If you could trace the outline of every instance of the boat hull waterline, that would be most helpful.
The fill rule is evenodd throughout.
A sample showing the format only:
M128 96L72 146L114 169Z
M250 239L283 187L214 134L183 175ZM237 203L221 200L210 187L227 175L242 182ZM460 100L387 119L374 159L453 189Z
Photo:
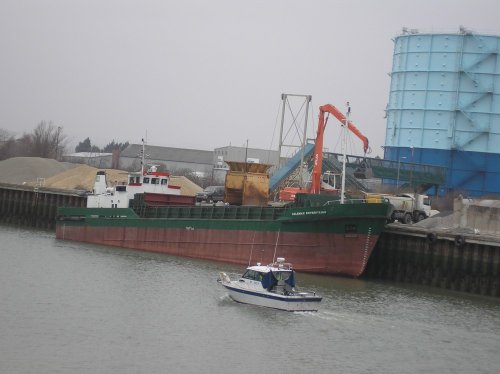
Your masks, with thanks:
M236 285L232 285L233 281L228 284L222 284L227 290L230 297L235 301L241 303L254 305L288 311L317 311L321 302L322 297L303 292L298 292L293 295L288 295L272 294L268 292L263 292L247 290L243 290Z
M131 209L115 209L61 208L56 225L56 237L60 239L107 245L195 258L212 260L246 266L250 261L263 263L270 262L277 256L282 256L299 265L295 270L304 272L345 275L355 277L361 276L384 225L388 209L380 204L357 204L338 211L322 208L323 216L306 213L317 211L311 208L307 209L291 210L275 219L207 218L179 218L186 213L180 214L176 217L162 218L141 218ZM189 209L189 216L199 216L198 207L178 209Z

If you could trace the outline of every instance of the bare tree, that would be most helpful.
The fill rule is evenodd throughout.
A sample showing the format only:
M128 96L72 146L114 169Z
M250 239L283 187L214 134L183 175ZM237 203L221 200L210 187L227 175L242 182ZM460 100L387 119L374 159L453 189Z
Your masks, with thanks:
M53 141L53 148L55 148L55 157L53 157L57 160L61 160L64 149L64 145L62 144L66 141L66 137L62 132L62 127L58 126L54 134Z
M33 142L32 135L30 134L24 133L21 137L16 139L16 148L13 157L30 156L32 156Z
M7 141L8 139L13 137L13 136L9 131L2 129L0 129L0 145Z
M61 126L56 126L51 122L40 122L31 135L31 156L47 158L53 158L57 160L61 159L62 154L65 147L66 135L63 134Z
M49 158L60 160L68 142L61 126L56 126L51 122L42 121L37 126L32 133L24 133L21 137L15 138L14 135L3 129L0 129L0 159L5 159L13 157L27 156Z
M4 160L12 157L15 155L16 147L16 141L13 134L12 135L9 131L2 129L0 129L0 160Z

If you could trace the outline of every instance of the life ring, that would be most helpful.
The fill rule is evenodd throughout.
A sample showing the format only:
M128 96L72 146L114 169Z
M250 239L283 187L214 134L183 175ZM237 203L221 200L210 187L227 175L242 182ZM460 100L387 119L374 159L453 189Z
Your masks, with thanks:
M460 235L456 235L454 240L455 244L455 246L460 248L461 247L465 244L465 240L464 236Z
M437 240L437 235L434 233L428 233L427 236L427 241L432 244L436 242Z

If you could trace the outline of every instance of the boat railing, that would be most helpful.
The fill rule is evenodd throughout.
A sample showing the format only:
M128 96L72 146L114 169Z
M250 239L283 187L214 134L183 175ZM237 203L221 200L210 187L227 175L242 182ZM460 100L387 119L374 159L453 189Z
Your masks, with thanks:
M269 268L275 268L281 270L293 270L292 264L291 263L275 262L268 265Z
M377 203L389 203L388 199L383 197L377 198L370 197L369 199L365 198L353 199L345 199L344 204L356 204ZM334 205L338 205L342 204L338 199L336 200L330 200L324 203L324 206Z
M349 204L362 204L367 203L367 200L365 199L346 199L343 204L341 201L337 199L338 200L330 200L324 203L324 206L334 205Z

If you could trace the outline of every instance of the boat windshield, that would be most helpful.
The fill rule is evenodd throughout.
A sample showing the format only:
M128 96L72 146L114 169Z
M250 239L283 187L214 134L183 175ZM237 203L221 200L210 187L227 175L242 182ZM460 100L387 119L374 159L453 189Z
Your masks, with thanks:
M265 274L254 270L249 269L243 274L242 278L247 279L253 280L260 281L263 279L264 275Z

